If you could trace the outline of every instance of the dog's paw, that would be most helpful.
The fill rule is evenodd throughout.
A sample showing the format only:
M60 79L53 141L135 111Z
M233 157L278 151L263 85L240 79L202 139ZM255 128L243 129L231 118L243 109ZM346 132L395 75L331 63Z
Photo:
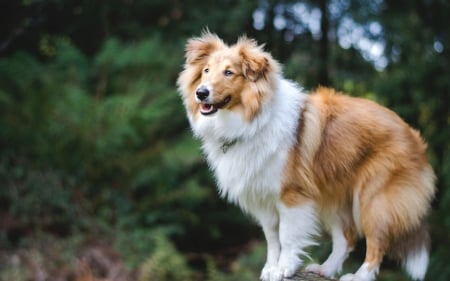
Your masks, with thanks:
M305 269L305 271L315 273L322 276L327 277L333 277L335 273L335 270L332 268L328 267L324 264L320 265L321 264L309 264Z
M278 269L281 273L282 279L292 277L296 272L297 267L296 269L296 267L292 268L293 267L282 267Z
M374 279L368 279L363 276L361 276L357 274L346 274L342 276L341 276L339 280L340 281L369 281Z
M292 277L295 273L296 272L295 268L279 267L274 267L276 266L271 267L265 266L262 271L261 273L260 280L263 281L280 281L284 280L284 278Z
M274 267L267 264L263 267L260 277L260 280L263 281L270 281L271 272L274 270Z
M340 281L360 281L360 279L354 274L346 274L342 276L341 276L339 280Z
M319 264L308 264L310 265L306 266L305 271L314 273L318 274L322 276L325 276L325 274L323 270L321 265Z
M365 262L358 270L358 271L353 274L349 274L343 275L340 279L340 281L373 281L376 279L376 275L378 271L378 268L373 268L370 270L368 270L368 266Z
M282 277L280 274L280 273L276 267L264 267L261 273L260 278L261 281L282 281Z
M280 278L283 278L279 276L279 272L277 266L272 264L267 264L266 262L266 264L262 270L260 277L260 280L263 281L281 281L282 279Z

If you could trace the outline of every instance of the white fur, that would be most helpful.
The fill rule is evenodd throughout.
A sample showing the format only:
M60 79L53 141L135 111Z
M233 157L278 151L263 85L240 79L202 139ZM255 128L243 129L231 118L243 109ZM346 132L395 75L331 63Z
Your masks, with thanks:
M356 273L352 274L347 274L343 276L338 280L343 281L374 281L378 272L379 268L378 267L374 268L371 270L368 269L368 265L367 263L363 263Z
M318 264L311 264L306 267L306 271L318 273L318 274L329 277L334 277L335 274L341 272L343 263L352 249L348 245L346 238L345 238L341 224L337 221L332 222L331 236L332 234L332 251L330 255L324 263L320 265Z
M273 272L277 271L278 265L279 256L281 251L281 247L279 235L279 216L277 210L273 209L272 211L268 210L268 212L263 216L261 211L259 221L263 229L264 234L267 242L267 258L260 277L261 280L270 280L272 273Z
M264 219L261 221L266 238L268 251L267 260L260 278L265 281L278 281L293 275L302 263L299 256L306 255L303 248L317 244L313 239L318 231L318 220L316 216L316 211L313 203L308 203L292 207L288 207L280 203L278 207L279 220L277 224L268 225Z
M303 248L318 244L313 239L318 232L318 224L317 211L313 203L307 203L293 207L287 207L282 204L281 203L279 208L280 212L280 222L279 231L281 246L281 251L278 263L278 271L282 272L284 277L291 277L302 263L299 257L301 255L307 255Z
M423 280L425 276L428 265L429 260L429 256L427 248L423 245L417 252L413 252L409 254L406 258L405 262L404 267L413 280Z
M283 171L289 151L295 142L296 131L303 101L306 97L296 85L279 77L279 83L272 99L265 102L259 114L250 122L246 121L240 113L228 110L220 110L212 116L200 116L191 124L195 135L203 140L203 148L209 164L214 171L218 181L219 189L221 195L238 204L245 210L252 214L261 208L271 209L278 201ZM228 141L237 141L224 153L222 148L223 144Z

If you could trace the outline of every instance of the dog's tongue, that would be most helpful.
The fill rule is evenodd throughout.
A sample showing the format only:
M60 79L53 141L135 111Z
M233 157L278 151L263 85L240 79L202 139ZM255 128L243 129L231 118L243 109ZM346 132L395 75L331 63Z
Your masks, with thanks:
M210 104L200 104L200 108L203 113L209 113L213 111L214 111L214 105Z

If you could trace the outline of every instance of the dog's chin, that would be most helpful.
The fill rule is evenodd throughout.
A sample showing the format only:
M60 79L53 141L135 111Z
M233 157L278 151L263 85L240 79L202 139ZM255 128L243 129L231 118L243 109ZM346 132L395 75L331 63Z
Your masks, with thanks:
M213 115L214 114L220 109L224 108L231 100L231 96L227 96L224 100L218 103L211 104L207 103L200 103L199 105L200 109L200 113L205 116Z

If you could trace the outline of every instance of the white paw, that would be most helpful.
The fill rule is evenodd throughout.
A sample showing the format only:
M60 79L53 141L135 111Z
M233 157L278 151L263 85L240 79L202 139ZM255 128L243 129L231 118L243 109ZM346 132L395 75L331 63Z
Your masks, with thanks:
M342 276L339 280L340 281L365 281L368 279L362 278L356 274L346 274Z
M275 267L264 267L264 269L262 271L260 278L261 281L282 281L283 279L282 273Z
M260 280L263 281L270 281L271 272L273 271L275 267L267 264L263 267L260 277Z
M308 265L305 269L305 271L310 272L312 272L318 274L322 276L329 277L333 277L335 274L336 270L326 265L326 263L321 265L319 264L312 264Z
M342 281L373 281L376 279L376 275L378 271L378 267L371 270L368 270L368 266L365 262L358 270L356 273L352 274L346 274L342 276L339 280Z
M265 281L281 281L285 278L286 278L290 277L294 275L296 271L296 268L278 267L269 267L265 266L262 271L260 278L260 280Z
M281 255L279 261L278 266L278 270L282 272L283 277L287 278L293 276L302 263L298 256L294 255L290 256L291 255Z
M346 274L342 276L341 276L339 280L340 281L356 281L359 280L354 278L356 277L355 274Z
M318 274L322 276L326 276L324 270L323 270L321 265L319 264L308 264L310 265L306 266L305 271L314 273Z
M280 270L282 274L282 278L287 278L291 277L296 273L297 269L297 267L282 267L278 269Z

